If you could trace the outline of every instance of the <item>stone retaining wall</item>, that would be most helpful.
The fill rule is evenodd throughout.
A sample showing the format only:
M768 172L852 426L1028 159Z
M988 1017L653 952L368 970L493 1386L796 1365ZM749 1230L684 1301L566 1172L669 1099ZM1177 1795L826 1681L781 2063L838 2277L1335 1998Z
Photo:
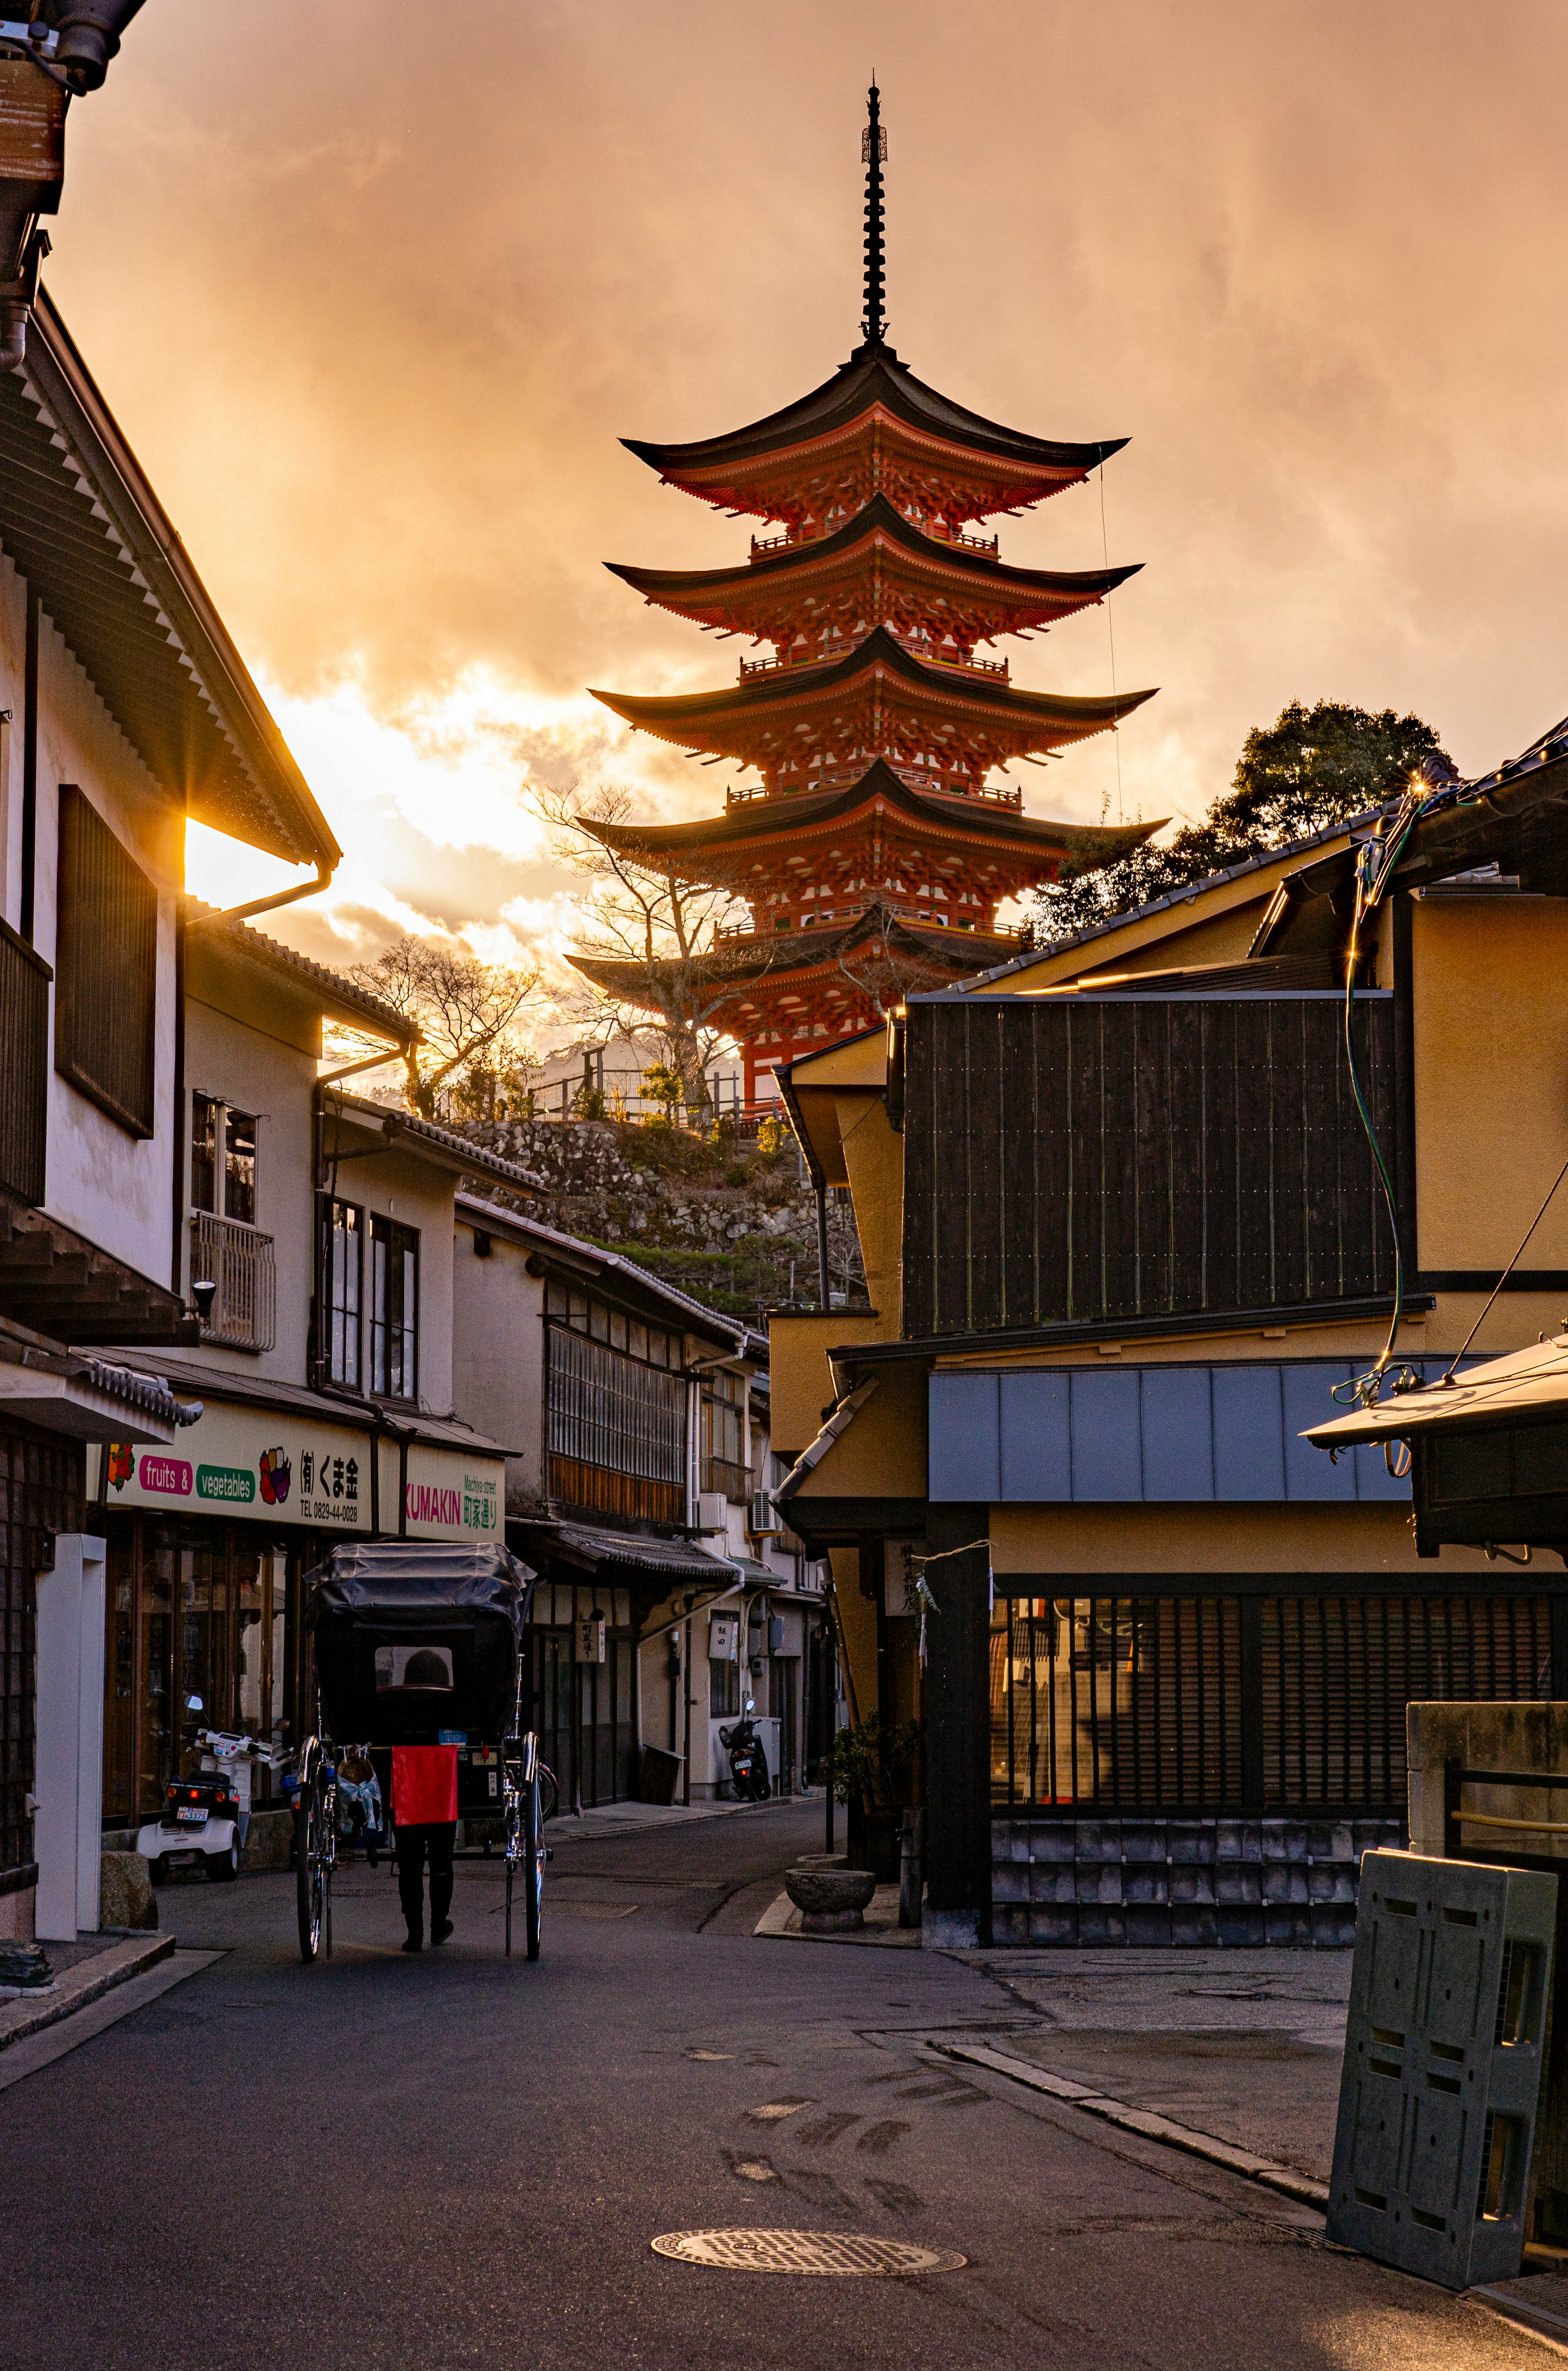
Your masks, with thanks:
M999 1820L993 1829L993 1927L995 1945L1097 1948L1122 1945L1202 1948L1270 1945L1345 1947L1353 1943L1357 1872L1365 1849L1402 1845L1406 1831L1400 1820L1313 1821L1275 1817L1249 1819Z

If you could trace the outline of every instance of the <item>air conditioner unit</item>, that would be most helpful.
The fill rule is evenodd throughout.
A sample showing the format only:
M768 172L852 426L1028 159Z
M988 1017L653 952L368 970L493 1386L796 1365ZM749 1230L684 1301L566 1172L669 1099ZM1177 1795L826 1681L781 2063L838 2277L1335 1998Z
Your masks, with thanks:
M759 1538L782 1535L784 1524L770 1491L759 1488L752 1493L748 1531L752 1537Z
M695 1530L700 1533L723 1533L726 1530L727 1500L723 1492L704 1492L697 1496Z

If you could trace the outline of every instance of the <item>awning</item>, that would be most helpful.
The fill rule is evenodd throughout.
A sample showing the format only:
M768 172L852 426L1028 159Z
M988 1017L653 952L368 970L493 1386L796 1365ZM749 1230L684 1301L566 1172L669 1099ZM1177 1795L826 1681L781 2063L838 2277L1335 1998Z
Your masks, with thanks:
M541 1574L580 1575L587 1580L619 1573L627 1579L655 1583L665 1589L687 1582L700 1586L733 1586L737 1578L729 1565L690 1542L668 1540L568 1521L511 1521L507 1526L508 1541L538 1565Z
M1567 1334L1498 1359L1469 1366L1450 1381L1439 1381L1395 1394L1368 1408L1361 1408L1307 1430L1301 1437L1324 1450L1335 1450L1452 1428L1469 1430L1505 1426L1531 1417L1543 1422L1568 1420L1568 1337Z
M113 1440L166 1445L200 1418L201 1403L190 1407L178 1401L165 1380L116 1363L17 1337L10 1329L0 1329L0 1412L76 1440L102 1443Z

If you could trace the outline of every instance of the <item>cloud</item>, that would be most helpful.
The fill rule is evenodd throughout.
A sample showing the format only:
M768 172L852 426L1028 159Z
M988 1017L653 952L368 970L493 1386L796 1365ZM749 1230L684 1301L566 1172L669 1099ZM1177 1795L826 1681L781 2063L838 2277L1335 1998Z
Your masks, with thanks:
M1568 68L1568 16L1546 0L1479 12L1465 0L1264 0L1093 9L1053 0L798 0L788 23L709 0L543 7L494 0L419 20L365 0L162 0L137 18L103 94L75 108L52 284L349 851L333 896L288 922L318 952L404 925L552 935L565 891L516 804L517 777L623 780L660 816L703 812L718 779L608 720L586 685L671 691L725 679L734 653L637 602L601 561L715 566L744 552L748 530L660 486L618 439L703 436L761 416L827 377L858 334L860 116L866 59L882 63L889 147L889 307L894 342L925 379L992 417L1062 437L1132 436L1097 485L1002 526L1005 557L1042 564L1147 563L1115 599L1117 682L1162 688L1126 727L1024 779L1035 812L1195 813L1227 784L1244 734L1292 699L1342 698L1427 715L1466 769L1494 761L1561 712L1568 457L1559 422L1568 341L1568 156L1542 98ZM1109 686L1108 621L1095 611L1016 653L1016 679L1077 692Z

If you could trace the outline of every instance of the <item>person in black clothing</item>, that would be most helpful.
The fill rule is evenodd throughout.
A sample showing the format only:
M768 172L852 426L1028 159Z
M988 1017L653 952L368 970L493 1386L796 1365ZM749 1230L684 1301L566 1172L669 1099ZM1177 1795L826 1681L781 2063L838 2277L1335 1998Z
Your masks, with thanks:
M454 1931L449 1913L453 1891L453 1855L456 1822L450 1822L397 1827L396 1843L400 1899L409 1935L403 1950L416 1952L423 1949L424 1864L428 1854L432 1946L441 1945Z
M453 1891L453 1856L456 1822L396 1826L396 1849L400 1899L409 1935L402 1949L416 1953L424 1948L424 1866L428 1856L432 1946L440 1946L454 1931L449 1913ZM442 1656L431 1649L421 1649L409 1657L401 1683L408 1688L450 1686L450 1673Z

